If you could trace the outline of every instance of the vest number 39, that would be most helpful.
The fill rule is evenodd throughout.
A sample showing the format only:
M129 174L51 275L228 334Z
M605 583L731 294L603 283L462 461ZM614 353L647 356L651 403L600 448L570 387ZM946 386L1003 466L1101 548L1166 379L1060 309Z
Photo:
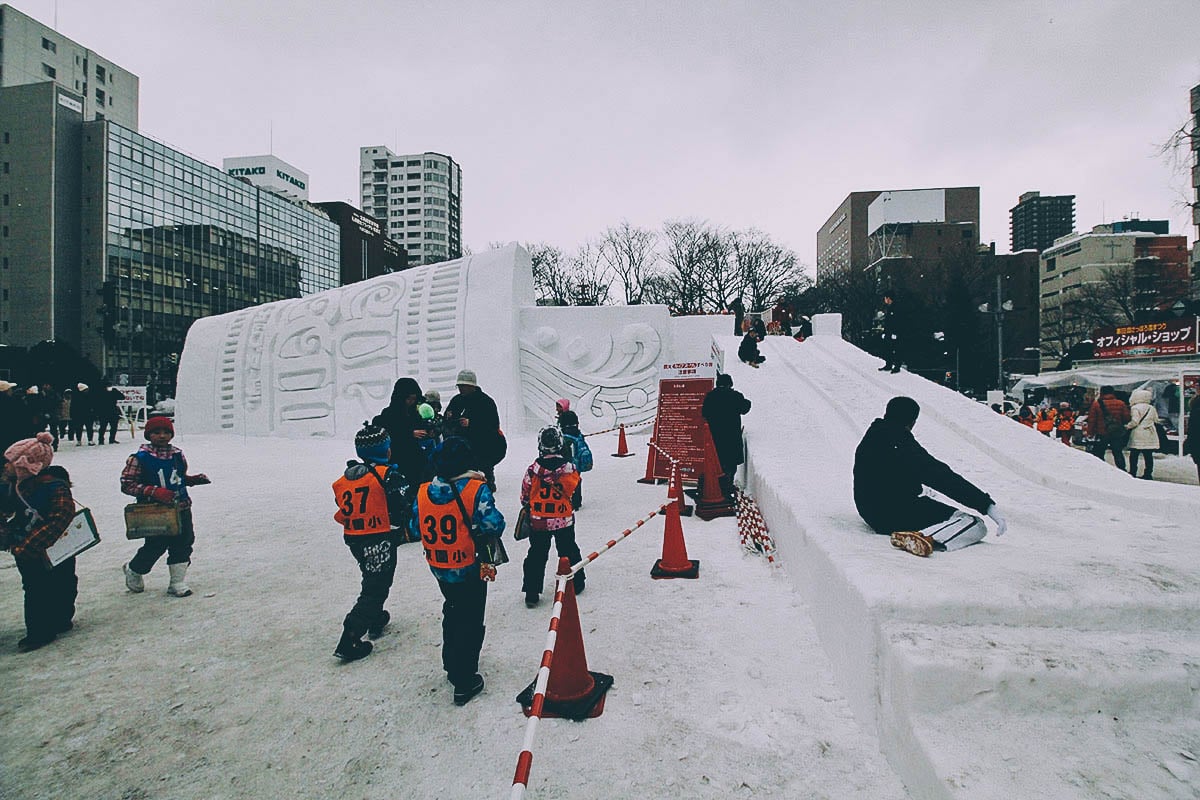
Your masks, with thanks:
M440 526L441 540L444 545L453 545L457 539L457 519L451 515L436 517L432 515L427 515L422 520L425 531L422 538L426 543L431 545L437 543L439 536L438 529Z

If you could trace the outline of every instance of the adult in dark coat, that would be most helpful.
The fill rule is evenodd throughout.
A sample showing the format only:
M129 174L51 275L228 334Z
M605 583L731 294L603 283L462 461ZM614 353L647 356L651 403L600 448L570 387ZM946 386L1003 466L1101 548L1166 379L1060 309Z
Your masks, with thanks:
M419 440L429 434L420 426L422 422L417 407L423 400L423 394L416 380L410 377L402 377L395 382L389 404L374 418L373 425L387 429L391 442L391 460L413 487L431 477L427 459L420 449Z
M733 387L732 377L727 374L719 374L716 380L716 387L705 396L702 406L702 414L708 425L723 473L722 488L727 494L733 489L733 478L738 466L744 462L741 416L749 412L752 403Z
M84 432L86 431L89 446L93 444L94 432L93 428L94 416L94 397L88 385L83 383L78 383L73 394L71 409L71 437L79 447L82 443Z
M1198 478L1200 478L1200 395L1196 395L1191 401L1186 422L1186 436L1183 451L1186 455L1190 455L1198 469Z
M733 312L734 316L734 335L737 336L743 334L742 327L745 316L745 306L740 294L728 305L729 310Z
M95 416L98 423L98 443L104 445L107 437L108 443L117 443L116 436L119 420L123 417L119 406L124 400L124 393L105 382L101 386L95 400Z
M449 402L444 415L444 437L461 436L468 441L474 463L472 467L484 473L489 489L495 493L494 466L503 458L506 447L500 432L500 422L496 402L478 386L476 373L469 369L462 369L455 380L458 392Z
M871 424L856 450L853 472L855 505L863 519L879 534L888 535L898 531L918 531L948 520L957 510L921 493L924 485L959 503L989 516L996 522L1001 534L1007 526L996 509L992 498L925 450L911 434L920 410L916 401L906 397L894 397L888 402L884 416Z
M903 359L902 351L904 342L903 320L900 307L896 302L894 296L889 293L884 295L882 312L883 316L884 345L886 364L879 370L899 373Z

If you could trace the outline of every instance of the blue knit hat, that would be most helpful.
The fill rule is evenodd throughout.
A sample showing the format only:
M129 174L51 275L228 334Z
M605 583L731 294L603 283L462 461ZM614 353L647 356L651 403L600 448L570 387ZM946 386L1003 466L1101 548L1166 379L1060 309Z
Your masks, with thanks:
M364 462L382 464L388 463L391 440L389 434L386 429L364 421L362 429L358 432L355 438L356 453Z

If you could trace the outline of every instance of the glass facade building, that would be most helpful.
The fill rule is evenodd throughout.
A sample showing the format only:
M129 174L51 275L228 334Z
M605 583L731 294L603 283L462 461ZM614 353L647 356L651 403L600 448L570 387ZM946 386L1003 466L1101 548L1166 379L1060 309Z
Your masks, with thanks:
M323 211L307 204L289 201L226 174L222 170L114 123L102 121L83 125L83 295L96 297L96 326L85 323L83 350L103 353L104 370L112 377L125 372L133 382L169 383L189 325L198 318L268 302L301 296L340 286L340 230Z

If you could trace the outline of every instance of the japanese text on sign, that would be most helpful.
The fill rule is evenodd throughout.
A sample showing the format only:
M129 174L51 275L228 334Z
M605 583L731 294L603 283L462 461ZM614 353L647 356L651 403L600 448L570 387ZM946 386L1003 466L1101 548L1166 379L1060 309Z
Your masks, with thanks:
M1182 319L1125 326L1098 328L1093 332L1094 352L1095 358L1122 358L1190 354L1197 354L1197 318Z

